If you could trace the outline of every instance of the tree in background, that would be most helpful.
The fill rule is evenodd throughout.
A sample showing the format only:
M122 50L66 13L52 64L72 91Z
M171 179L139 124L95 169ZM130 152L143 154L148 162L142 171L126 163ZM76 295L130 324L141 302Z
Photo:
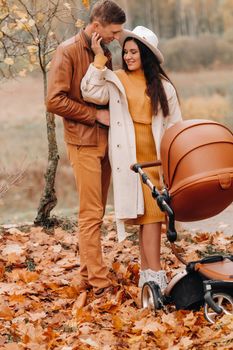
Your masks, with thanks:
M146 0L142 5L142 0L118 0L117 2L126 10L127 18L126 28L131 29L138 25L144 25L155 31L159 37L167 39L176 37L177 36L198 36L204 33L217 34L221 34L232 27L233 9L233 4L232 0L150 0Z
M58 0L50 0L46 1L34 0L0 0L0 78L9 78L16 75L23 76L38 67L42 73L44 90L44 100L47 94L47 79L50 61L53 53L60 42L67 38L71 26L75 29L75 23L77 27L83 25L82 21L76 19L76 15L78 7L75 1L69 1L65 2ZM56 206L57 200L55 189L55 179L59 157L56 138L55 125L55 119L53 114L46 112L46 118L48 145L48 164L45 173L45 186L40 201L36 218L35 219L35 224L46 225L50 222L50 212ZM89 0L82 0L82 3L86 9L89 8Z
M173 70L185 70L202 67L207 67L216 61L225 64L232 64L233 51L232 47L233 39L233 0L145 0L114 0L126 10L127 18L126 28L132 29L137 25L144 25L149 27L157 33L161 44L165 54L167 68ZM47 92L47 75L52 55L59 42L74 34L77 29L88 16L89 0L69 0L65 1L57 0L0 0L0 78L9 78L15 75L24 76L29 72L35 69L40 69L44 83L44 97ZM58 159L58 153L56 140L54 116L46 112L46 117L48 141L48 166L45 173L45 186L40 201L37 216L35 220L38 224L49 222L49 216L57 201L54 185ZM225 42L218 40L223 33ZM116 51L121 57L119 47L116 47ZM91 6L98 0L91 0ZM116 62L115 66L118 68L118 61L113 57Z
M221 7L221 14L223 21L224 33L227 39L232 43L233 43L233 1L231 0L224 0Z

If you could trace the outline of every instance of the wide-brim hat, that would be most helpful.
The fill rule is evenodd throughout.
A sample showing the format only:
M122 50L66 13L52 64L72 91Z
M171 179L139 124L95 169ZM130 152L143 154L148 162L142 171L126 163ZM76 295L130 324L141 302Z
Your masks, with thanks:
M143 26L136 26L132 31L124 29L122 33L119 41L122 47L126 38L130 37L138 39L141 42L149 48L154 54L158 59L160 63L164 63L164 58L161 52L158 48L158 39L156 35L149 29Z

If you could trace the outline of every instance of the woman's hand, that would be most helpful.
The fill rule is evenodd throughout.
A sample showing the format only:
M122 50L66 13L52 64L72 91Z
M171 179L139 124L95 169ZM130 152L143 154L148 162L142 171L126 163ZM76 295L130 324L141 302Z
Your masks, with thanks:
M92 51L93 51L95 55L100 54L104 54L104 52L101 46L102 37L99 37L101 36L97 33L95 31L92 35L91 41L91 45Z
M110 124L110 114L109 110L105 109L102 109L98 110L97 108L96 119L96 120L102 124L107 125L105 126L109 126Z

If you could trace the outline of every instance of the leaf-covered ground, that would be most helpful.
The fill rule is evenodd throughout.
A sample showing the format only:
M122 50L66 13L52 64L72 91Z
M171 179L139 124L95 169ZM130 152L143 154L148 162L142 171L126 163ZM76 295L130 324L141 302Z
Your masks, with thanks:
M91 291L88 295L86 306L82 307L82 297L78 293L77 285L78 257L78 239L75 226L65 222L58 228L45 230L39 227L1 228L0 235L0 349L9 350L44 350L49 349L72 350L97 349L101 350L124 349L167 349L172 350L187 349L233 349L233 316L225 315L212 326L204 319L203 311L176 311L174 306L170 305L155 313L140 308L140 290L137 286L138 278L138 253L137 230L133 227L129 227L128 239L117 244L115 229L110 214L105 220L103 227L103 246L107 263L111 272L111 277L115 286L115 296L94 300ZM233 253L233 237L226 237L220 233L213 234L203 233L192 235L187 232L181 232L177 243L180 253L189 261L198 259L206 255L222 252ZM182 265L172 253L164 234L162 249L163 263L170 277L181 269Z

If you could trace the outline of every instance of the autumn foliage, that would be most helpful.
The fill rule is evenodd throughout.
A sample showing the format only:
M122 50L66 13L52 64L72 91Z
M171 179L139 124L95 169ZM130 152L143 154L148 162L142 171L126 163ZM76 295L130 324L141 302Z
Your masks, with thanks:
M62 31L61 24L73 24L73 28L80 26L80 20L73 14L75 7L72 1L62 2L59 0L54 1L50 0L45 2L43 1L19 0L15 1L9 0L0 0L0 79L9 78L16 75L23 76L37 68L42 72L43 82L44 101L47 94L47 75L52 56L59 43L65 39L58 30L57 27ZM59 157L56 136L54 115L47 112L45 114L47 130L48 148L48 161L47 168L44 175L45 181L45 185L40 200L36 217L34 223L45 226L50 219L50 213L57 203L57 198L55 188L55 179ZM89 8L89 1L84 0L82 3L85 9ZM0 194L2 192L0 187Z
M75 226L65 221L60 227L46 230L38 227L2 228L0 236L0 349L9 350L21 350L25 349L40 350L54 349L71 350L97 349L101 350L122 349L167 349L172 350L185 349L232 349L233 339L233 316L226 315L220 318L215 325L211 325L204 319L203 310L197 312L189 311L176 311L173 304L155 313L140 308L140 290L137 286L139 269L138 255L137 229L128 227L129 235L123 243L117 243L115 230L112 217L108 215L103 226L103 244L106 260L111 272L115 293L111 298L94 299L92 292L88 293L86 306L83 307L83 295L78 293L78 279L77 272L79 264L78 247L78 239ZM221 252L233 253L233 243L231 238L219 233L212 234L204 233L193 235L187 232L180 232L178 243L179 250L187 260L191 261L207 255ZM162 249L162 258L169 277L178 272L182 267L172 252L164 234Z

